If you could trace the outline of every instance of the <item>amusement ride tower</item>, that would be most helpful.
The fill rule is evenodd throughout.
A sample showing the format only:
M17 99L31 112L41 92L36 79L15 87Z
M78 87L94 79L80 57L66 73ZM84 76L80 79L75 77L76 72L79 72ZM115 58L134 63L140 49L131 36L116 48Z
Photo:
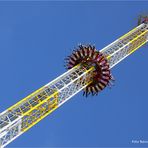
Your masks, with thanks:
M139 48L147 42L148 42L148 17L144 17L139 21L139 25L135 28L126 34L116 40L104 48L102 50L98 51L95 46L89 45L79 45L77 49L73 51L71 55L66 58L66 66L68 71L39 89L20 101L4 111L4 112L0 113L0 147L4 147L14 140L19 136L25 132L44 118L67 101L73 96L82 90L84 95L84 96L93 95L97 95L101 91L107 86L111 85L113 80L113 76L111 74L111 70L114 66L120 62Z

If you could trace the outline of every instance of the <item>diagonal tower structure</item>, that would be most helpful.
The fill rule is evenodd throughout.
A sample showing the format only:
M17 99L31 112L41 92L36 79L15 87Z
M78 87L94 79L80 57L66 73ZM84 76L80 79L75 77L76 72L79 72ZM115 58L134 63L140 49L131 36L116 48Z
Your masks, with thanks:
M101 50L97 51L95 47L90 45L80 45L77 50L73 51L72 55L68 57L66 61L67 61L66 65L68 69L68 71L39 89L20 101L4 111L4 112L0 113L0 147L4 147L21 135L48 115L67 101L76 94L82 90L84 90L84 95L90 95L88 94L96 95L107 86L110 85L113 78L110 71L112 68L128 56L138 49L148 41L148 19L145 19L141 24L129 32L118 39Z

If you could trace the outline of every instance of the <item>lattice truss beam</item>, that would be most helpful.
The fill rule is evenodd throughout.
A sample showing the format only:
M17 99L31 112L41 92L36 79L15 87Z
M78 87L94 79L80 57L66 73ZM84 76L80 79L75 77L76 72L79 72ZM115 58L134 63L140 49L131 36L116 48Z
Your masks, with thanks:
M12 141L37 123L64 103L77 93L83 89L87 86L92 82L92 78L94 67L85 67L79 64L54 80L49 83L25 98L8 109L0 114L0 146L3 147L10 143ZM143 23L115 41L101 50L101 51L107 58L111 69L113 67L144 44L148 41L148 24Z

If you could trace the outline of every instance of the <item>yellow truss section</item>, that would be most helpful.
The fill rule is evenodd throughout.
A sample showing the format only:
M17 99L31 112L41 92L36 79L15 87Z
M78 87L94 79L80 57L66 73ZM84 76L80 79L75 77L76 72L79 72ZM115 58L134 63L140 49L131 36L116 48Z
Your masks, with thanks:
M129 54L132 54L134 52L147 42L146 38L148 33L148 30L147 30L142 33L142 34L130 41L130 45L129 49L130 47Z
M43 101L37 105L33 108L32 108L27 112L23 115L22 122L22 131L24 132L26 131L36 124L44 118L49 114L55 110L58 106L58 92L55 92L54 94L48 97Z
M147 42L147 39L146 39L148 35L146 34L148 34L148 30L143 31L145 32L140 31L140 30L138 31L142 32L141 34L134 38L126 44L129 46L128 54L130 55L131 54L138 49ZM120 38L118 39L123 39L127 37L129 37L127 36L131 34L138 28L135 28L129 32L128 33L124 35ZM109 61L110 59L112 56L113 55L108 55L107 58ZM120 49L119 50L120 52Z
M137 27L133 29L119 38L121 40L125 38L137 30Z
M13 108L20 106L19 105L26 101L30 98L34 96L40 92L44 89L44 86L40 88L29 95L15 104L7 109L11 111ZM23 114L23 110L21 109L20 110Z

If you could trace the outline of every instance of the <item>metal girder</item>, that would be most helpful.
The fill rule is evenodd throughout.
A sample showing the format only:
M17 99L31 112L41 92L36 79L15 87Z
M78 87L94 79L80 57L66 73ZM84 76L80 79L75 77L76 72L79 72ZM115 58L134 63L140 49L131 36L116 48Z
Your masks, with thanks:
M41 88L17 103L0 114L0 147L4 147L23 133L25 132L41 120L52 112L59 107L73 96L84 88L91 83L92 74L95 67L85 67L79 64L65 73L60 76ZM107 58L111 69L112 68L126 57L135 51L144 44L148 41L148 24L143 23L115 41L101 50L101 51Z

